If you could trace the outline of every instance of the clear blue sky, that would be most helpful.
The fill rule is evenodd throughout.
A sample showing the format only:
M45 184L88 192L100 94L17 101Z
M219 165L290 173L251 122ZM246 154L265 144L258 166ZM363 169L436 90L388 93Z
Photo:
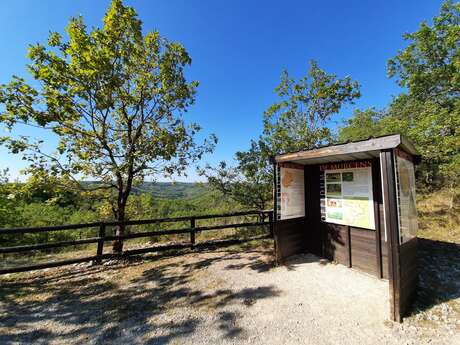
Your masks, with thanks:
M306 73L308 60L314 59L327 71L342 76L349 75L361 84L362 97L353 107L344 109L331 124L338 123L351 115L353 108L384 107L400 91L394 81L386 77L386 61L404 46L402 33L415 31L422 20L430 20L439 10L442 1L426 0L394 0L266 1L212 1L171 0L143 1L124 0L127 4L135 7L143 23L144 31L158 29L163 36L182 43L189 52L193 60L189 73L190 78L200 81L196 104L187 115L204 127L203 134L215 133L220 141L214 153L204 158L203 162L215 163L221 160L232 161L235 151L247 149L251 138L256 138L260 134L263 111L276 100L273 90L278 83L281 70L286 69L297 78ZM0 83L7 83L13 74L27 77L25 55L28 44L46 41L49 30L62 32L70 17L82 14L88 26L99 26L109 1L82 0L76 1L34 1L15 0L0 2ZM24 165L19 157L12 156L0 147L0 167L9 167L13 178ZM194 181L198 179L192 166L187 179L176 179ZM45 136L49 147L53 147L54 138ZM30 135L44 135L38 132L29 131Z

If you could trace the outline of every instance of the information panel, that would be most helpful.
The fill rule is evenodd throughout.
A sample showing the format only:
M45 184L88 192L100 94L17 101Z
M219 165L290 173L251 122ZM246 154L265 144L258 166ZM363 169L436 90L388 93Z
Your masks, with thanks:
M280 167L280 193L281 191L280 200L280 219L286 219L306 216L305 215L305 201L304 178L304 167L291 164L286 164Z
M415 181L415 176L414 165L410 156L403 151L399 150L395 150L395 164L397 180L397 198L399 222L400 243L404 243L410 239L416 237L418 228L416 204Z
M372 171L370 166L361 166L350 163L338 164L323 170L325 175L325 221L332 223L370 229L375 229L375 225L372 184Z

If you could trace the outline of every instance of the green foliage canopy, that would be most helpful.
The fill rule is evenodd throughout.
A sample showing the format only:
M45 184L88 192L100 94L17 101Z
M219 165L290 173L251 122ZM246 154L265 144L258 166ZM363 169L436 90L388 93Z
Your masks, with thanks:
M409 42L408 46L388 62L388 73L390 77L397 77L399 85L408 89L411 96L423 101L434 101L440 104L449 104L460 96L460 4L447 1L442 5L439 15L434 17L432 26L423 21L415 33L407 33L402 37Z
M238 163L237 167L228 166L226 162L222 162L216 167L207 166L199 171L201 175L206 177L208 182L211 187L229 197L240 204L252 209L264 210L269 208L272 200L272 170L267 155L261 149L260 144L252 140L251 147L248 151L241 151L236 153L236 159Z
M338 135L338 141L343 142L365 139L374 136L386 134L387 131L382 124L382 120L385 116L385 113L374 108L367 108L369 109L362 110L356 109L354 112L352 117L345 121L345 125L340 128Z
M332 134L326 123L333 115L338 113L344 104L352 104L355 99L360 97L359 84L347 76L341 80L334 74L329 74L320 68L315 61L311 61L307 75L297 80L290 77L287 71L283 71L280 83L275 90L280 100L269 107L264 114L264 131L262 137L265 147L273 154L312 149L316 146L329 143L332 139Z

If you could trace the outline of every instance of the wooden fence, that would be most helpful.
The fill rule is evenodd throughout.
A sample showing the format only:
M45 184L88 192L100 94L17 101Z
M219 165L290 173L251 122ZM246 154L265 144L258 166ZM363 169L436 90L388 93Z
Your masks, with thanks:
M14 273L68 265L92 261L99 264L105 259L119 258L119 257L146 253L189 248L193 249L236 244L258 239L271 238L273 234L273 211L249 211L221 214L142 220L137 220L122 222L103 222L41 227L0 229L0 236L15 234L40 233L91 228L99 228L99 236L80 239L9 247L0 247L0 254L19 253L30 253L31 251L42 250L86 244L97 243L96 255L77 258L0 269L0 274ZM123 240L148 237L152 238L160 236L178 234L190 234L190 242L164 245L159 245L126 250L121 253L104 253L104 243L108 241ZM196 234L204 231L236 228L251 227L262 226L267 230L265 234L261 235L242 238L218 240L196 243ZM190 222L190 226L185 228L127 233L121 236L111 235L106 235L106 228L123 225L128 226L150 225L149 224L159 225L163 223L173 223L175 222ZM257 221L226 224L206 226L196 226L196 220L225 218L230 217L240 217L242 216L258 216Z

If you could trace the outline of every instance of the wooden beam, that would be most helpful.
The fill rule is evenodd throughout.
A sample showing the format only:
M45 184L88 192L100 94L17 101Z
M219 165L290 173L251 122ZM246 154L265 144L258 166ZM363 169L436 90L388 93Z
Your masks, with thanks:
M157 246L128 250L121 253L107 253L105 254L58 261L44 263L17 267L12 268L0 269L0 275L14 273L30 271L63 266L91 261L98 262L104 259L111 259L154 252L158 252L176 250L191 248L189 243L181 243L179 244ZM248 242L256 240L270 239L270 234L261 235L238 239L229 239L209 241L196 244L195 248L202 249L225 246Z
M207 219L231 217L249 215L269 214L273 210L251 210L253 211L248 211L228 213L223 214L190 216L169 218L138 220L130 220L122 222L115 221L111 222L100 222L53 226L16 228L0 228L0 236L3 235L26 233L37 233L42 232L70 230L95 227L99 227L104 224L106 227L113 226L124 225L128 226L153 224L169 222L175 222L188 221L192 218L199 219Z
M401 142L400 147L401 145L402 149L414 156L419 156L419 155L414 145L408 139L401 135Z
M374 219L375 227L376 259L376 271L379 279L383 279L382 249L381 240L380 213L380 208L379 204L381 201L381 189L382 191L381 182L381 173L378 159L372 160L372 183L373 187Z
M150 237L179 234L188 234L191 232L201 231L220 230L230 228L236 228L271 225L270 222L245 222L247 223L230 224L207 226L190 228L174 229L155 231L142 232L123 234L125 235L112 235L100 237L95 237L83 239L46 243L9 247L0 247L0 254L23 252L29 252L35 250L42 250L68 246L94 243L98 243L98 256L102 255L103 242L118 240L126 240L130 239ZM105 234L105 226L101 225L100 234Z
M273 160L273 205L273 221L276 222L278 218L278 211L277 209L278 205L278 201L277 178L277 163Z
M351 230L350 226L347 226L347 243L346 241L348 252L348 267L351 268L352 266L352 259L351 234Z
M390 318L395 321L402 322L402 317L400 300L401 286L400 278L401 276L399 250L398 218L396 194L396 185L395 176L394 157L393 150L385 150L380 153L380 158L383 188L382 188L384 207L385 227L387 235L388 247L389 280L390 296Z
M309 159L339 155L360 153L370 151L377 151L396 148L401 144L401 136L398 134L388 136L344 144L329 146L311 150L285 154L276 156L275 159L278 163L281 162L295 161Z

